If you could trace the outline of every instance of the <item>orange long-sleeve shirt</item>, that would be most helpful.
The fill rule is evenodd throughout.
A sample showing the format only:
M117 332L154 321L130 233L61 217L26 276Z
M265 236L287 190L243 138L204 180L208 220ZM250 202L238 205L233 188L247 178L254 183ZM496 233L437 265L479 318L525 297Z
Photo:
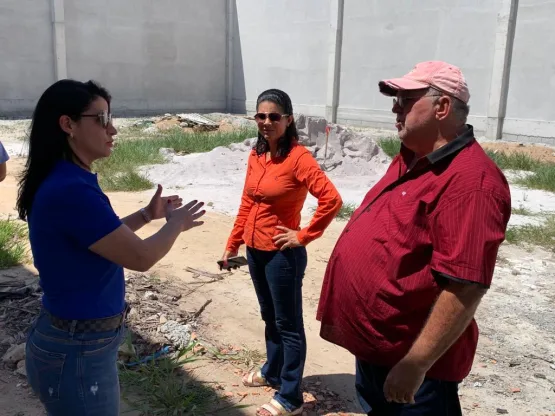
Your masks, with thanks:
M279 250L271 238L282 232L276 226L282 226L295 230L299 230L297 236L300 243L306 245L315 239L321 236L338 212L342 205L342 200L336 188L321 169L313 156L303 145L295 144L287 156L266 161L266 154L258 156L253 149L248 160L247 173L241 203L235 223L227 244L227 250L235 252L243 243L250 247L266 251ZM307 227L300 229L301 211L309 191L318 201L318 206L312 219Z

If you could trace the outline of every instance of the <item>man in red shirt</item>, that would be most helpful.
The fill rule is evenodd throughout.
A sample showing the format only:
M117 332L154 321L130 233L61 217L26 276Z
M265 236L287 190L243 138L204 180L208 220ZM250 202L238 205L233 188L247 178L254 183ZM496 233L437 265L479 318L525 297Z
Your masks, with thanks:
M323 285L317 317L321 322L321 337L346 349L356 356L356 388L363 409L370 415L462 415L457 393L458 385L470 372L478 340L478 329L473 317L480 301L491 282L499 246L503 242L511 210L509 186L503 174L475 140L472 126L467 124L469 92L460 69L445 62L422 62L402 78L380 81L379 88L384 95L393 96L393 111L396 115L396 126L402 144L400 152L393 160L385 175L368 193L339 238L329 261Z

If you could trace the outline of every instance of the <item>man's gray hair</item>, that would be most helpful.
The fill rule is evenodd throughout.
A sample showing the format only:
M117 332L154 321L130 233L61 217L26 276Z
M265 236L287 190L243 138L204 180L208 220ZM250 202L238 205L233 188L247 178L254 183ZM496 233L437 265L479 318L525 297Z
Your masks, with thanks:
M466 124L469 113L470 108L469 105L458 99L454 98L453 101L453 114L454 114L457 121L462 125Z
M451 96L453 105L452 110L453 114L455 115L455 119L462 125L466 124L470 109L469 105L458 99ZM440 96L446 95L445 93L430 86L426 95L430 96L437 97L434 101L434 104Z

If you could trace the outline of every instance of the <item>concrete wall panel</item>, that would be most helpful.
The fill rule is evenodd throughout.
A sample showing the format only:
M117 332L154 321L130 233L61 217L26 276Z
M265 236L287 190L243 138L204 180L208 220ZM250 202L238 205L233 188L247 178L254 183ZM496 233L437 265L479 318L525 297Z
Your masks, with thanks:
M522 139L518 137L533 134L539 137L555 137L555 104L553 100L555 96L555 0L520 0L519 5L511 69L504 134L508 138Z
M338 117L345 121L367 112L372 120L362 124L388 125L394 117L390 113L391 101L378 93L377 84L381 78L404 76L417 62L428 60L444 60L460 67L467 78L471 94L471 114L480 117L486 116L492 70L498 0L451 1L441 0L402 1L346 0L341 72L341 89L339 102Z
M234 41L234 64L233 103L236 111L244 110L253 111L257 97L263 90L270 88L279 88L290 94L297 112L303 111L322 116L325 114L326 92L326 84L328 69L328 45L330 10L328 1L316 0L284 0L278 1L262 0L239 0L237 4L237 28Z
M100 0L93 2L86 0L65 0L65 10L68 66L68 76L77 79L96 79L110 89L114 97L114 109L127 112L152 112L168 110L225 110L226 78L226 0L205 0L201 2L193 0L168 0L153 2L149 0Z
M42 93L54 80L54 66L53 39L50 6L50 0L1 0L0 6L0 115L16 115L27 112L35 106L36 102Z

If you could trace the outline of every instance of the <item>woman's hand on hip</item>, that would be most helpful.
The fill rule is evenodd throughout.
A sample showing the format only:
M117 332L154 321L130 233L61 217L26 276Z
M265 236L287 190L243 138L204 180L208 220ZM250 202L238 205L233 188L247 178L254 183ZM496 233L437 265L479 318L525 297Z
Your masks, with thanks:
M199 209L205 204L195 200L188 203L184 206L175 210L171 201L166 201L166 206L165 215L168 222L172 222L178 225L182 233L194 227L200 226L205 222L197 220L207 212Z
M154 195L146 208L147 211L150 215L152 220L160 219L165 217L166 213L166 209L169 204L174 209L180 208L182 205L182 199L177 195L173 195L165 197L162 197L162 186L158 185L157 189Z
M274 244L280 248L280 250L284 250L288 248L298 247L302 246L298 239L297 235L298 231L290 229L286 227L280 226L275 227L283 232L273 237Z

